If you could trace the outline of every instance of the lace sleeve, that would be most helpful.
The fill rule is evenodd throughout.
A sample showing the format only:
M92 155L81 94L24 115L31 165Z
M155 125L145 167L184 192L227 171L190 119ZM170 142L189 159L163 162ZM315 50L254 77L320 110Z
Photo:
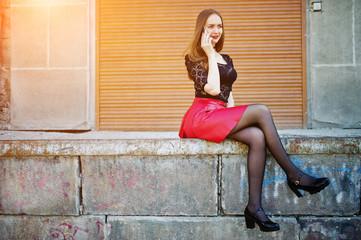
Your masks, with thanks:
M204 92L204 87L207 83L207 78L208 74L203 68L199 62L194 62L189 59L188 54L185 58L185 64L187 68L189 75L194 82L195 90Z

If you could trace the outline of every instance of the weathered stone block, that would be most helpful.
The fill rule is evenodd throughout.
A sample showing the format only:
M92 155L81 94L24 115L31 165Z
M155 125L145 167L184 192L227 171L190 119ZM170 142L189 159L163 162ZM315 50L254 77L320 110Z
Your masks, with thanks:
M284 173L276 163L274 159L269 157L267 163L263 187L263 206L267 213L281 215L349 215L356 214L360 209L360 180L361 176L360 155L295 155L290 157L295 165L305 172L317 177L324 176L330 178L331 184L327 188L318 194L312 195L308 193L302 198L297 198L287 185L286 177ZM222 207L225 213L230 214L242 214L248 200L248 190L247 165L246 156L223 156L222 161Z
M17 214L54 215L79 215L79 198L78 159L74 157L25 157L23 158L0 158L0 213L5 214Z
M6 70L0 69L0 94L2 97L2 99L10 100L10 89L9 78L10 72Z
M323 4L323 13L317 12L310 13L310 20L311 24L310 29L310 44L311 60L312 64L353 64L353 29L352 25L353 21L352 17L353 0L347 0L342 1L336 0L329 0Z
M259 230L258 226L254 229L246 229L244 219L244 217L193 217L191 218L185 217L114 217L108 217L108 222L111 226L109 237L111 239L126 239L130 240L147 239L168 240L170 239L189 240L220 240L267 239L298 239L299 229L295 218L271 218L276 221L281 225L281 231L269 233L264 233Z
M356 240L361 239L361 217L343 218L334 217L332 218L300 218L299 222L301 229L300 238L298 238L302 240L307 239L339 239Z
M17 70L11 72L11 79L12 113L11 122L14 129L74 129L87 128L87 81L87 70L60 69L58 70Z
M28 6L26 7L11 7L11 65L16 68L21 67L47 67L48 45L48 8L45 6Z
M165 156L161 157L157 156L138 157L132 156L110 156L106 157L96 156L92 157L82 157L82 170L83 180L82 184L84 209L85 213L120 215L217 215L217 166L218 160L217 156Z
M50 217L28 216L0 216L0 239L8 240L29 239L100 239L106 239L107 227L105 221L105 217L88 216L76 217Z
M0 69L3 70L7 69L8 71L10 68L11 61L10 58L10 51L11 53L10 46L10 39L6 38L2 39L0 39Z
M88 43L88 13L87 15L88 5L71 5L61 6L54 6L50 7L50 31L49 36L50 40L49 59L50 67L87 67Z
M9 123L10 119L10 110L7 106L3 106L3 104L4 103L0 102L0 121L2 121L6 126Z
M0 68L0 129L6 129L8 124L10 121L10 97L9 76L9 71L4 70ZM0 49L1 51L1 47L0 45Z

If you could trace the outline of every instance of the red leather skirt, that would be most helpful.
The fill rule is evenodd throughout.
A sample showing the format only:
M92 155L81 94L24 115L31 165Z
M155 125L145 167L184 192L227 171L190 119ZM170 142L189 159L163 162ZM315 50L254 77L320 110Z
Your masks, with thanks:
M188 111L185 114L180 128L179 135L180 138L194 138L205 139L214 142L219 143L225 139L230 132L237 124L241 118L248 105L237 106L237 107L226 108L226 103L220 100L205 98L198 98L196 97Z

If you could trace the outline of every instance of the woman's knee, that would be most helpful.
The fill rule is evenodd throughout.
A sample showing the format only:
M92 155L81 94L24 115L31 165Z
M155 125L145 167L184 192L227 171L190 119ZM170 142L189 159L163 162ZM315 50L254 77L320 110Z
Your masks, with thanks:
M270 110L266 105L262 104L256 104L254 105L257 109L256 110L263 115L264 114L268 114L266 115L270 114Z
M256 127L253 127L249 129L249 140L250 138L249 145L252 146L259 147L263 148L266 147L266 141L264 133L261 129Z
M266 105L260 104L253 104L252 106L251 104L252 111L259 120L260 121L264 120L270 117L272 117L271 113L269 109Z

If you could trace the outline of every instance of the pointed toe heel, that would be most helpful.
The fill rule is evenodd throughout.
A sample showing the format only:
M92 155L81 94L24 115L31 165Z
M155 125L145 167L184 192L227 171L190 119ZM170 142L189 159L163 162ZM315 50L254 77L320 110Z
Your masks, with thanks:
M258 225L261 231L265 232L269 232L276 231L280 230L279 224L271 221L262 221L255 215L260 211L265 211L261 208L259 208L255 213L251 213L248 209L247 206L244 212L245 216L246 226L248 229L254 229L256 224Z
M294 182L292 182L288 179L287 183L291 190L295 193L297 197L301 197L305 195L298 190L300 190L306 191L313 195L321 191L327 187L330 183L330 180L327 178L316 178L316 180L310 185L306 186L300 185L300 182L303 175L302 171L298 179Z
M330 184L330 180L327 178L317 178L315 182L315 183L312 184L312 186L310 186L309 193L311 194L315 194L323 190L324 189Z

